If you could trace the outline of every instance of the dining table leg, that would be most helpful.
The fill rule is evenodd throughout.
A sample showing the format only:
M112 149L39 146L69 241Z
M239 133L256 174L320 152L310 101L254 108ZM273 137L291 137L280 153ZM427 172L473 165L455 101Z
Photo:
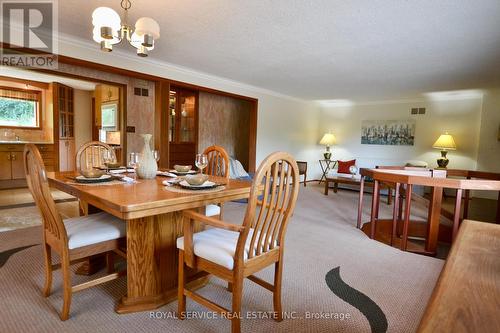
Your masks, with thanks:
M357 224L357 228L360 229L361 229L362 212L363 208L363 204L364 186L365 178L366 177L362 176L360 182L360 187L358 203L358 207Z
M427 230L427 237L425 245L425 251L429 253L433 254L437 252L437 248L439 229L440 220L441 214L441 206L443 194L443 188L437 187L432 187L432 194L429 207L428 219Z
M372 203L370 224L370 237L371 239L375 239L376 233L376 223L378 219L378 215L379 195L380 195L379 188L379 182L378 180L374 180L373 190Z
M122 298L116 308L116 313L128 313L155 309L176 299L177 295L177 284L178 252L176 246L176 239L182 235L182 211L134 219L127 220L127 295ZM200 278L193 272L187 272L187 287L196 289L206 284L208 280L207 276ZM195 226L196 231L201 230L202 226Z

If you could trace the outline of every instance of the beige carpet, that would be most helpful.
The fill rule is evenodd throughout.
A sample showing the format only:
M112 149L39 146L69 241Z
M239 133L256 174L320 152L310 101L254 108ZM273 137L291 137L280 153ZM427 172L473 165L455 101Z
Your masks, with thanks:
M403 252L371 240L354 227L356 218L357 196L355 192L344 191L324 197L321 186L309 186L301 191L295 214L289 226L286 242L283 299L284 310L292 314L296 318L277 323L271 319L242 319L242 332L370 332L370 326L366 317L356 308L345 302L331 291L325 281L325 275L333 269L340 266L340 275L344 282L365 295L378 305L387 318L389 332L415 332L443 264L442 260ZM149 312L124 315L117 315L113 310L115 303L126 292L125 278L78 293L73 298L71 317L67 322L60 322L54 309L59 310L61 305L61 282L59 274L55 274L53 295L47 299L40 296L43 283L43 266L40 246L34 246L12 254L7 250L39 243L40 226L0 233L0 311L1 315L0 332L229 332L230 323L222 319L191 319L183 321L171 318L176 309L176 301L161 308L154 315L163 319L154 319ZM244 288L243 313L272 311L272 297L270 292L246 280ZM210 284L201 291L203 295L229 308L231 299L222 281L213 278ZM240 223L244 204L226 204L226 219ZM349 314L349 319L306 319L307 313ZM206 314L208 310L188 300L188 310ZM258 275L272 282L272 268ZM389 206L382 204L381 214L390 215ZM416 215L425 214L424 210L413 209ZM75 277L74 283L81 281L83 277ZM369 211L368 202L365 207L365 214Z

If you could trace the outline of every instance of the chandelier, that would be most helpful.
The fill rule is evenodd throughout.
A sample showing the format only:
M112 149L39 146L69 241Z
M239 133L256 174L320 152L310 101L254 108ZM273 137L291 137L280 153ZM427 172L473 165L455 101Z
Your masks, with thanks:
M108 7L99 7L94 10L92 14L93 34L93 40L101 45L101 50L107 52L111 52L114 45L119 43L125 39L134 47L137 49L137 56L146 57L149 51L154 50L154 41L160 37L160 29L158 24L154 19L147 17L140 17L135 24L135 30L128 22L128 11L132 5L130 0L122 0L121 5L123 12L123 21L117 12Z

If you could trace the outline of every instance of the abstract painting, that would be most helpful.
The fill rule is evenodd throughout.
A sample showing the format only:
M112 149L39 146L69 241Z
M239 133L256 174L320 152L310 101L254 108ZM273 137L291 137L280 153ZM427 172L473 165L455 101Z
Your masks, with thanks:
M361 144L388 145L407 145L411 146L414 145L414 139L416 123L415 120L362 120L361 139Z

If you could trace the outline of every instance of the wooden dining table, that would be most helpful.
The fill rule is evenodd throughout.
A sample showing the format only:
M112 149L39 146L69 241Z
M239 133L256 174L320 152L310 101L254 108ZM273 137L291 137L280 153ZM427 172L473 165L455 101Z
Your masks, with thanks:
M75 184L74 177L78 175L73 172L48 172L47 175L51 186L78 198L87 212L104 211L121 219L127 224L126 246L127 268L127 294L121 299L116 308L117 313L128 313L155 309L177 298L177 277L178 257L176 245L176 239L182 235L182 211L188 209L201 209L209 204L220 203L227 201L248 198L252 182L228 179L210 176L210 180L224 185L224 189L216 191L193 191L174 192L166 188L161 182L168 178L162 177L148 180L139 178L136 183L122 183L110 185L104 184L100 185ZM191 287L195 288L206 283L207 279L191 272L188 280ZM203 228L199 225L198 230Z

